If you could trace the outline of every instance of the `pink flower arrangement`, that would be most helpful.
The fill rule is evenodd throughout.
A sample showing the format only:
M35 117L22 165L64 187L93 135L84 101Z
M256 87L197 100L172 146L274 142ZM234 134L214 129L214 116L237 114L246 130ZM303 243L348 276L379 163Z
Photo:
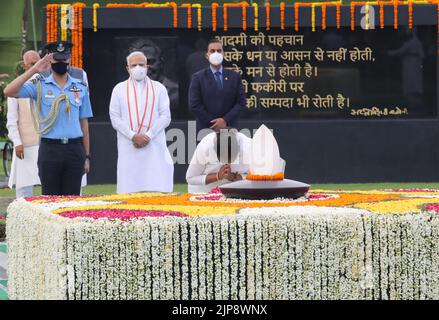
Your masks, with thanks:
M173 211L145 211L137 210L115 209L103 210L89 210L77 211L73 210L64 212L58 215L67 218L90 218L97 219L104 218L113 219L128 220L137 218L148 217L163 217L167 216L180 217L186 217L186 215L179 212Z
M222 196L222 193L219 187L216 187L212 189L208 194L221 194Z
M425 206L426 211L434 213L439 213L439 204L428 204L430 205L426 205L426 208Z

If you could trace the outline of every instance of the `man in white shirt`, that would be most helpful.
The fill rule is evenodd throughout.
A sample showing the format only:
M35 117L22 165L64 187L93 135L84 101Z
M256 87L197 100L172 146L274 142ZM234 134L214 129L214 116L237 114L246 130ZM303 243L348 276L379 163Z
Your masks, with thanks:
M173 192L173 176L174 170L173 163L166 144L165 129L169 126L171 119L169 97L166 89L161 83L151 80L147 75L147 58L142 52L134 51L127 58L127 70L130 76L127 80L117 84L113 90L109 110L110 117L113 128L117 131L118 156L117 169L117 193L128 193L146 191Z
M19 98L8 98L7 103L8 108L7 115L7 122L8 136L14 145L14 151L10 176L8 184L10 188L16 187L16 198L33 196L33 187L40 184L37 165L39 145L39 137L34 126L31 113L32 100L28 98L23 99ZM23 66L25 70L30 69L40 58L39 54L35 51L27 51L23 56Z
M213 132L204 137L197 146L187 171L186 178L188 185L188 193L207 193L216 187L227 183L243 179L249 171L250 160L251 156L251 143L252 139L236 131L236 129L222 129L218 132Z

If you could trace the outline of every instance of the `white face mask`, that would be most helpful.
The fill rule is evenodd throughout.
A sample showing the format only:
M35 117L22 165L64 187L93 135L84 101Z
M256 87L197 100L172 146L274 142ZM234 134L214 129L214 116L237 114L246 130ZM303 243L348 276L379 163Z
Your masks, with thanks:
M214 66L218 66L222 64L223 60L223 55L221 53L215 52L209 55L209 62Z
M130 69L130 72L133 79L137 81L141 81L145 79L147 74L147 69L146 67L136 66L135 67Z

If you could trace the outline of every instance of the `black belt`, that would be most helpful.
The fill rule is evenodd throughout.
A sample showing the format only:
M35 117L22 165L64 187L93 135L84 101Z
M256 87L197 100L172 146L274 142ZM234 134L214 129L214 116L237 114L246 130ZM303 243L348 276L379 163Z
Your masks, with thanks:
M69 139L65 138L61 139L57 139L41 138L41 142L43 142L53 144L69 144L82 143L83 139L84 138L80 137L78 138Z

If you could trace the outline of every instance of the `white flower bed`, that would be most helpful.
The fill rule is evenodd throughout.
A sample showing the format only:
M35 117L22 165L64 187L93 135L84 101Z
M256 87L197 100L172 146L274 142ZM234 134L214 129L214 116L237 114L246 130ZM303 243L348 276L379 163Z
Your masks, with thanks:
M70 219L57 216L43 205L19 200L9 205L7 222L9 294L11 299L439 299L439 216L435 214L372 214L366 211L345 208L291 207L244 209L237 215L212 216L196 218L177 218L173 217L145 218L126 221L80 218Z

